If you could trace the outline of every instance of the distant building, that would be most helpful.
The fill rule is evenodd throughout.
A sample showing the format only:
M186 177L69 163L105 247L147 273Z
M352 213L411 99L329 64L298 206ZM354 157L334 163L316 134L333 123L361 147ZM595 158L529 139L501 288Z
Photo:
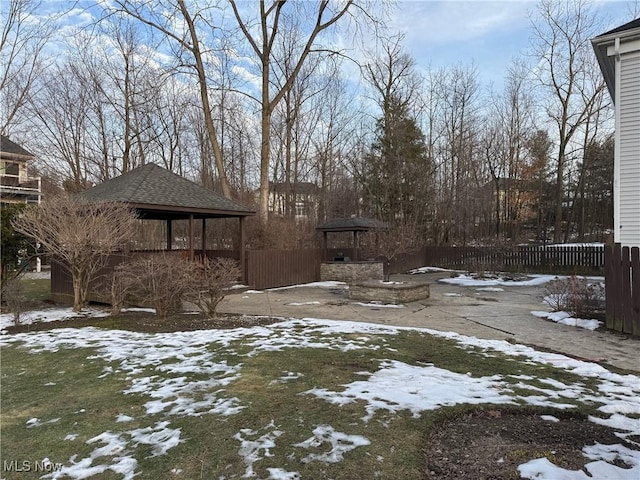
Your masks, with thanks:
M297 220L316 219L318 206L320 195L320 190L318 186L311 182L296 182L289 184L285 182L271 182L269 185L269 211L274 214L281 216L292 216Z
M19 145L9 139L9 138L1 134L0 139L0 203L39 203L42 195L41 188L41 177L30 177L28 174L28 163L35 160L35 156Z

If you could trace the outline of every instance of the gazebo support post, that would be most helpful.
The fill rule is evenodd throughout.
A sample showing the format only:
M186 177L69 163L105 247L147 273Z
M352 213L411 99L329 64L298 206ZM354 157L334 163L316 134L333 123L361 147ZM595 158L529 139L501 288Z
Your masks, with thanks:
M246 261L245 242L246 244L245 235L245 217L243 216L238 217L239 221L239 246L238 244L240 266L241 272L241 278L243 283L246 284L248 283L248 278L246 265Z
M206 218L202 218L201 239L201 251L202 259L204 260L206 256Z
M172 221L170 218L166 220L166 248L167 252L172 250L173 236L172 225Z
M190 261L194 261L194 242L195 244L194 235L194 215L190 213L189 218L189 257Z
M354 230L353 233L353 242L354 248L353 261L359 261L359 242L358 231Z

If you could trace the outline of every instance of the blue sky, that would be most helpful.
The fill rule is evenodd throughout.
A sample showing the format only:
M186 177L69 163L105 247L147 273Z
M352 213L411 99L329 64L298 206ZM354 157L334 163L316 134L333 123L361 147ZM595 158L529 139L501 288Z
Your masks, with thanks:
M476 66L480 83L484 88L492 84L499 90L512 58L526 54L530 48L532 32L530 16L536 13L537 0L398 0L395 8L391 9L390 30L405 33L404 48L415 58L418 69L425 71L430 67L436 68L460 64ZM635 8L640 11L640 0L587 0L602 23L602 32L631 20L631 11ZM82 7L91 4L96 0L81 0L78 5L62 22L68 26L85 26L93 20L91 13L83 11ZM70 0L46 0L42 10L61 11L74 5ZM358 74L353 65L346 64L348 75ZM247 6L258 0L248 0ZM110 0L97 0L107 4ZM348 49L354 45L344 44Z
M504 0L500 1L470 0L465 1L457 0L436 1L428 0L401 0L392 17L392 26L405 34L405 48L415 59L418 67L426 68L430 65L436 68L449 65L474 63L478 70L481 84L486 85L492 82L497 86L501 84L511 59L527 52L531 44L530 13L535 15L537 2L524 0ZM602 22L604 31L632 20L631 14L635 1L595 0L591 5Z

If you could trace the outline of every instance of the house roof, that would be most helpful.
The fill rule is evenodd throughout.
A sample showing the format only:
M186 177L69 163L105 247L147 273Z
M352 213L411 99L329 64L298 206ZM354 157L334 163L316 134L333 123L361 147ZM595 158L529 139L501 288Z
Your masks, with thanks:
M82 193L82 197L90 201L105 202L123 202L129 204L140 211L142 215L148 218L165 218L169 216L177 218L192 214L200 218L205 217L234 217L254 215L254 211L232 200L226 198L191 181L155 164L150 163L134 169L118 177L106 181Z
M365 231L388 228L387 224L378 220L374 219L358 217L333 219L320 226L316 227L316 230L326 232Z
M615 55L609 56L608 52L608 48L615 45L616 38L619 38L621 42L640 38L640 18L638 18L604 33L591 40L595 53L611 96L615 101L615 63L616 59Z
M35 158L35 156L21 146L14 142L4 135L0 135L0 152L4 154L8 154L12 156L27 157L24 159L31 158Z

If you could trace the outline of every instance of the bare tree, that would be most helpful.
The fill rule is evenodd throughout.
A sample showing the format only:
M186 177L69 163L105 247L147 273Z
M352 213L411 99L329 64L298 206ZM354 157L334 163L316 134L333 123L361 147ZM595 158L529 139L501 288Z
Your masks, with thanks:
M89 286L106 262L109 254L123 247L134 235L136 222L134 213L125 205L114 203L90 203L76 196L57 196L39 205L31 205L24 210L22 214L13 221L13 225L16 230L32 238L43 246L51 255L60 260L62 264L72 275L74 294L74 311L80 312L86 303Z
M477 163L477 149L481 102L476 68L472 65L468 66L459 65L448 69L441 70L434 75L433 80L436 94L432 101L438 104L435 124L430 127L440 132L435 151L435 157L439 187L436 199L436 212L433 224L435 230L433 234L436 243L448 243L454 241L461 241L465 244L469 239L470 227L477 204L474 200L473 193L482 181Z
M44 48L54 31L55 18L50 17L44 20L36 15L41 6L42 2L38 0L8 0L3 3L3 22L0 43L0 89L4 112L0 124L0 132L6 134L16 124L21 110L29 101L39 76L43 70L45 58Z
M585 0L542 0L539 5L539 15L531 20L535 37L534 52L539 61L539 81L548 99L545 106L549 118L556 128L557 148L555 191L555 210L554 243L562 240L566 174L567 164L570 160L571 147L576 135L594 113L594 105L605 86L603 78L593 62L590 39L597 34L599 28L594 14ZM594 84L594 78L599 79Z
M201 263L195 265L194 269L196 274L195 279L195 288L187 294L189 299L193 300L203 313L210 318L214 318L216 314L216 310L219 304L227 294L232 286L238 282L241 276L241 271L236 260L225 258L220 258L212 259L204 258Z
M384 281L389 281L390 275L390 263L401 255L412 251L419 246L419 238L414 224L405 222L391 227L370 231L363 235L361 239L361 245L367 255L375 257L383 257L385 262L385 268Z
M209 94L209 80L206 67L206 57L211 55L212 51L201 42L198 21L205 21L207 16L203 11L212 8L210 4L199 11L195 11L186 5L185 0L158 2L154 5L142 4L129 0L114 0L118 10L161 33L173 46L179 58L186 52L191 57L180 63L182 67L186 67L196 74L197 82L204 121L208 138L216 166L220 187L224 196L230 198L231 192L224 165L223 154L217 129L213 116L213 110ZM178 23L186 27L181 31L175 28ZM211 23L207 27L213 29Z
M328 53L330 49L322 47L317 43L321 34L332 27L343 18L359 9L366 11L353 0L347 0L338 3L327 0L319 0L315 2L289 2L285 0L274 1L269 4L263 0L258 3L259 10L255 19L244 15L236 0L230 1L237 24L256 57L260 74L260 122L261 126L260 167L260 186L258 208L259 217L262 223L266 223L268 218L271 147L270 141L272 116L276 107L290 90L300 74L310 55L320 52ZM283 82L272 91L272 75L274 64L275 45L278 39L284 35L291 35L291 31L285 28L287 15L308 19L308 30L297 32L297 46L290 54L292 59L290 72ZM295 10L287 13L288 4Z

